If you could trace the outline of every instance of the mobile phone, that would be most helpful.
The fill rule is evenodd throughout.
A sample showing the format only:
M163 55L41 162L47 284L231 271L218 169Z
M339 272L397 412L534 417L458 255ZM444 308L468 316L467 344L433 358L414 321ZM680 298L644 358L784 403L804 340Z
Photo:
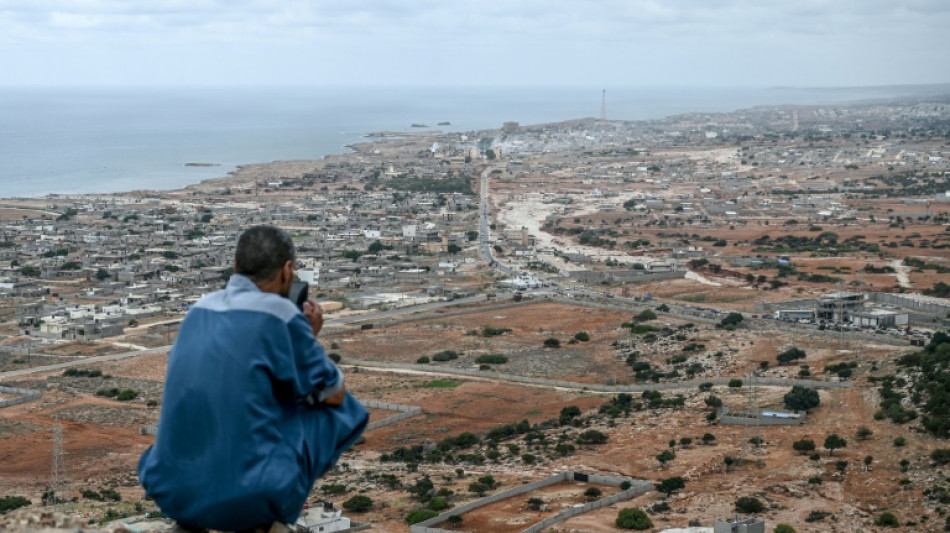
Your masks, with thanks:
M307 282L299 281L294 281L289 293L288 298L296 304L299 309L303 310L303 304L307 301L309 294L309 285Z

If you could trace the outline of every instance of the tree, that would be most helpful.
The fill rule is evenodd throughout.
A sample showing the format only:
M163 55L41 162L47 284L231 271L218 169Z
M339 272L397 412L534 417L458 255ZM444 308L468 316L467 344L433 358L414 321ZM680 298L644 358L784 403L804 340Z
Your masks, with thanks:
M40 276L41 272L39 268L31 265L21 267L20 271L21 275L28 277L36 277Z
M653 523L644 511L638 508L629 508L620 510L614 524L619 528L624 529L641 530L645 530L653 527Z
M742 386L743 382L741 379L737 378L733 378L729 380L728 385L729 388L739 388Z
M860 426L856 432L856 438L859 440L865 440L873 434L872 430L865 426Z
M110 278L111 276L107 270L103 268L99 268L96 273L95 276L98 281L103 281L106 279Z
M734 312L730 312L727 316L720 321L719 327L724 329L731 330L735 329L745 319L741 313Z
M818 391L815 389L804 387L796 384L783 398L784 406L789 409L804 411L820 406L820 399Z
M847 444L847 441L835 433L833 433L826 438L823 447L829 450L829 454L832 455L834 450L840 448L845 448Z
M793 442L793 449L797 451L802 455L806 455L810 452L812 452L816 449L816 445L814 441L809 439L803 439Z
M760 513L765 510L765 506L762 501L757 498L749 496L745 496L737 499L735 503L735 509L737 513L747 514Z
M468 486L468 491L474 493L480 497L484 496L486 491L490 490L490 487L482 483L478 482L473 482Z
M685 482L682 477L676 476L677 477L672 477L661 480L656 486L656 491L664 493L668 496L667 497L671 496L675 492L682 490L685 486Z
M372 254L378 254L385 249L384 245L378 240L376 240L368 246L367 251Z
M656 459L660 462L662 467L665 467L666 463L674 459L675 459L676 455L674 451L669 449L665 450L656 456Z
M712 434L707 432L702 436L702 440L703 444L712 444L716 439L715 435Z
M592 500L599 498L602 494L602 492L599 488L595 487L589 487L585 490L584 495L585 497Z
M718 397L714 395L709 395L704 401L707 406L711 408L716 409L720 408L723 404L722 400Z
M447 252L450 254L457 254L462 251L462 248L455 244L449 244L447 247Z
M354 512L364 512L370 509L373 505L373 501L368 496L362 495L356 495L351 498L342 504L345 509Z

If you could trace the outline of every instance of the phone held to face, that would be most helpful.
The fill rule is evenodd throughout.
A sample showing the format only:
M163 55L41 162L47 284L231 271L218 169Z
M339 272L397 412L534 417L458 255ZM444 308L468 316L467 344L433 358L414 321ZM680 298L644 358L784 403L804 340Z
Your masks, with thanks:
M296 304L299 309L303 310L303 304L307 301L309 294L309 286L307 282L299 281L294 281L287 297Z

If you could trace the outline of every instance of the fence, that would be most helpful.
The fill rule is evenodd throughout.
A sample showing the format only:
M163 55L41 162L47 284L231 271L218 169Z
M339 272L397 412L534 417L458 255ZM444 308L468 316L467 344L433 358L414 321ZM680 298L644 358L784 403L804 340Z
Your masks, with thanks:
M409 406L369 400L366 400L361 402L365 407L370 408L395 411L400 413L379 421L369 423L366 428L367 431L381 427L418 415L422 413L422 409L415 406ZM157 435L158 426L142 426L140 429L140 434L145 435Z
M9 394L16 394L20 396L11 399L0 401L0 408L2 408L20 404L40 398L43 394L41 392L28 389L13 387L0 386L0 393Z
M701 383L711 383L715 385L728 385L731 379L727 378L633 385L606 385L594 383L585 383L537 378L479 370L419 365L387 363L351 359L346 362L351 365L368 368L402 370L407 370L418 373L427 373L481 378L569 389L609 393L630 393L651 390L679 390L698 387ZM771 386L787 386L798 385L821 389L849 388L854 385L850 382L837 382L801 379L775 378L756 378L756 384Z
M418 415L422 413L422 409L415 406L409 406L397 404L393 404L371 400L361 401L365 407L370 408L397 411L400 413L389 417L382 420L369 423L366 428L367 431L375 429Z
M457 533L453 531L430 527L448 520L452 516L461 515L474 509L512 497L528 493L553 484L572 481L585 481L614 486L618 486L625 481L632 483L631 488L605 498L577 507L573 507L546 519L523 530L519 533L534 533L575 516L624 500L628 499L653 489L653 484L648 481L635 480L625 477L613 477L594 475L585 475L567 471L542 480L512 488L453 509L436 517L424 521L410 527L411 533Z

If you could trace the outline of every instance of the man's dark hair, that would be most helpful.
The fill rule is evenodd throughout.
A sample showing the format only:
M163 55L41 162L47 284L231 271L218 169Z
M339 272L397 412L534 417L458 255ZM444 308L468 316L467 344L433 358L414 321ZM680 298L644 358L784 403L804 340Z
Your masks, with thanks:
M235 272L246 276L256 282L271 280L287 261L294 261L296 257L294 245L290 236L284 231L273 226L265 225L260 225L248 229L239 237L235 254Z

